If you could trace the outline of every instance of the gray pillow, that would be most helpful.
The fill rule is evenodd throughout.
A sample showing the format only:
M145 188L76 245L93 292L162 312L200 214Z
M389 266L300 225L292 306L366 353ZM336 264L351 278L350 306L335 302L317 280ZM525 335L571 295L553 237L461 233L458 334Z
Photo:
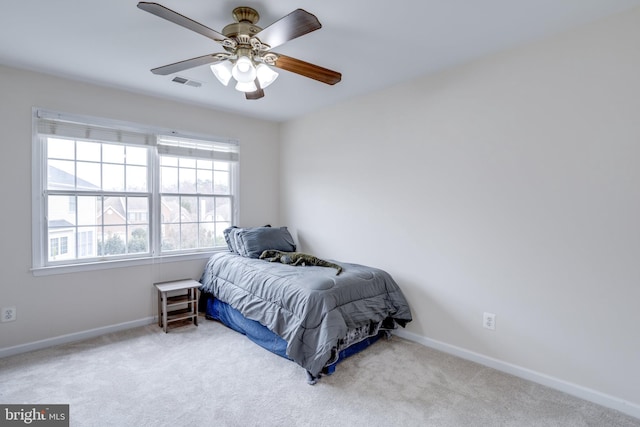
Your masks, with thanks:
M237 226L233 226L225 229L223 232L224 237L228 247L230 251L237 254L238 253L235 242L235 238L232 234L232 233L239 228Z
M223 232L223 234L229 250L233 253L242 255L244 251L243 247L243 243L238 236L238 231L244 230L236 226L232 226L227 228ZM263 227L271 227L269 223ZM247 231L252 228L246 228Z
M296 248L293 238L286 227L257 227L255 228L234 230L240 244L237 249L240 255L251 258L259 258L263 251L269 249L273 249L288 252L294 252Z

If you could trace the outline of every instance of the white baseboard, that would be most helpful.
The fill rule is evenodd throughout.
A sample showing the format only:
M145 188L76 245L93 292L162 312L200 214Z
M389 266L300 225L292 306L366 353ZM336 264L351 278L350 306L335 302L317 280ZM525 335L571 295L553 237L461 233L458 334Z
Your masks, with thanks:
M157 322L157 317L148 317L142 319L93 329L60 336L33 342L0 349L0 358L6 357L27 352L68 343L96 337L105 334L133 328L143 326Z
M575 384L496 359L455 346L415 334L405 330L397 329L393 333L400 337L446 353L454 355L463 359L472 361L515 376L561 391L574 396L626 414L640 419L640 405Z

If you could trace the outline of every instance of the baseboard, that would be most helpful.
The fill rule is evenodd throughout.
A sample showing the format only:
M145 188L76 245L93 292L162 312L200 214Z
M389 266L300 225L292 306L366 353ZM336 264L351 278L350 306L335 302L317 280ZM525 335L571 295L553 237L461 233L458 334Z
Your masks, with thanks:
M0 349L0 358L6 357L27 352L68 343L96 337L104 334L116 332L133 328L143 326L157 322L157 317L149 317L141 319L93 329L46 339L38 341Z
M393 333L400 337L449 354L487 366L500 371L561 391L574 396L626 414L640 419L640 405L575 384L493 358L442 342L421 336L398 328Z

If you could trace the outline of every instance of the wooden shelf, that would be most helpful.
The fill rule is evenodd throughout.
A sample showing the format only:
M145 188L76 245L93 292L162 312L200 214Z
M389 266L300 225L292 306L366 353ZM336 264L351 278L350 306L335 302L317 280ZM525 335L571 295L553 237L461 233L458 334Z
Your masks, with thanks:
M191 279L159 283L154 284L158 291L158 323L167 334L171 322L171 328L190 324L198 325L198 313L197 309L198 297L198 290L200 283Z
M197 302L197 300L191 298L189 294L185 294L183 295L171 296L167 297L167 307L169 307L188 303L193 302Z

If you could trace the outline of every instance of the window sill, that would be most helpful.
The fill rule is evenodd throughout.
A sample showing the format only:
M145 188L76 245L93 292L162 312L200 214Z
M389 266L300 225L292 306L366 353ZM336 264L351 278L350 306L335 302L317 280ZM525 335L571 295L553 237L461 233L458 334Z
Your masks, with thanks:
M212 254L227 249L219 249L206 252L191 253L187 254L166 255L159 257L147 257L131 259L125 259L106 261L67 265L40 267L35 267L30 270L34 276L43 276L81 272L93 271L116 268L124 268L144 265L159 264L170 262L178 262L204 259L208 259Z

